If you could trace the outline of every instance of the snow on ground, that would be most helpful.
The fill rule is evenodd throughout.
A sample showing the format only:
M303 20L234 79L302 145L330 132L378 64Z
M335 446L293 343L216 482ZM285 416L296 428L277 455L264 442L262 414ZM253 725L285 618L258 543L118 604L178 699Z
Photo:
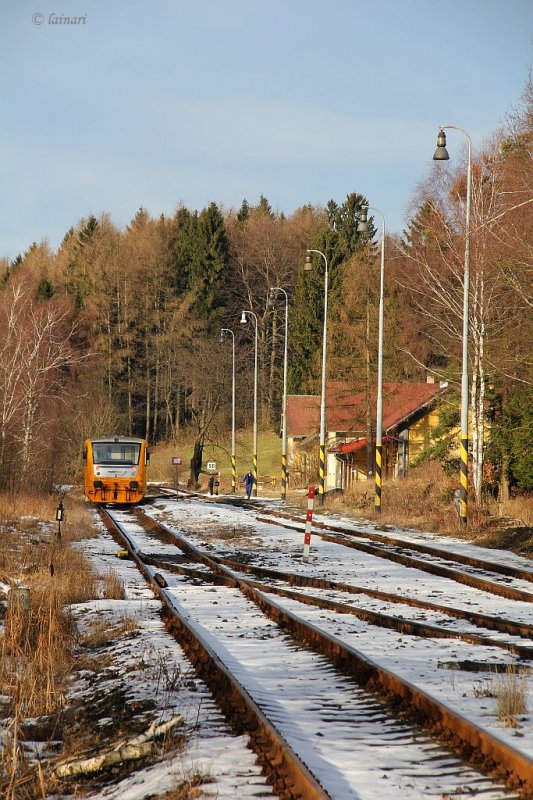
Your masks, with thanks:
M533 688L532 661L525 661L500 648L469 644L452 639L434 640L407 635L364 623L352 617L326 612L283 598L274 601L308 619L349 644L380 665L401 673L404 677L459 711L533 758L533 731L532 718ZM245 529L243 549L254 554L253 563L271 568L301 573L417 598L518 621L533 625L533 603L510 600L386 560L313 537L309 564L302 562L303 534L255 519L241 508L208 502L180 500L175 502L159 501L151 513L198 544L208 541L207 552L216 550L218 555L232 556L239 531ZM490 667L495 663L530 667L519 679L526 684L530 712L521 718L518 729L504 727L498 718L496 697L488 696L496 691L502 679ZM471 546L462 541L438 537L438 546L494 561L502 560L511 565L531 568L531 562L510 553ZM439 662L484 661L488 669L476 673L439 668ZM416 532L416 540L435 544L435 535ZM525 581L508 579L513 586L518 584L531 591L533 586ZM352 521L336 518L334 523L357 527ZM172 547L158 544L156 552L172 552ZM387 532L405 539L405 531ZM145 540L140 549L150 550L150 542ZM404 615L419 618L418 609ZM352 596L350 602L357 605L359 599ZM216 531L222 527L225 537ZM524 645L533 643L523 638Z
M255 755L248 747L248 738L232 734L202 683L192 673L190 665L176 641L166 630L159 616L160 605L132 562L116 558L118 547L106 531L102 530L99 538L84 540L77 545L86 553L98 573L105 575L111 568L125 584L126 600L98 600L73 606L73 612L82 634L96 621L110 627L125 616L133 620L140 631L130 637L122 637L106 648L106 655L111 659L112 671L125 685L129 704L152 699L156 704L159 723L179 713L185 716L187 741L185 749L176 755L170 754L157 763L141 768L119 781L91 791L85 790L84 797L94 800L139 800L148 796L157 796L195 774L206 775L206 783L202 784L203 796L226 800L241 800L271 796L271 791L255 762ZM70 689L70 699L81 699L87 690L88 677L82 673ZM100 722L104 734L112 735L111 721L104 718Z

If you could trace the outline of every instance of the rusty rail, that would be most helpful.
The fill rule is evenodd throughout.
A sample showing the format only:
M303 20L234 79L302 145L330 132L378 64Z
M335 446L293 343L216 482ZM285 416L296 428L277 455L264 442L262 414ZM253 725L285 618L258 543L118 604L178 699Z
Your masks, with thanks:
M445 577L471 587L510 599L533 603L533 593L523 591L448 567L419 559L402 553L397 553L375 544L370 544L349 538L340 538L331 534L314 532L314 536L319 536L325 541L354 549L382 558L441 577ZM283 526L289 529L301 531L301 525L291 524L287 522L281 522L263 517L257 517L258 521L267 522L271 524ZM404 543L405 548L409 548L408 544Z
M350 614L362 620L380 627L391 629L403 634L434 638L457 639L471 644L489 646L507 650L520 658L531 660L533 656L533 646L521 645L475 633L447 629L431 623L419 621L375 611L343 602L334 601L253 580L249 580L248 584L262 592L274 594L296 600L304 604L315 606L342 614ZM219 574L207 573L177 564L173 560L143 554L144 563L173 572L209 581L214 584L235 586L234 580ZM237 572L255 572L254 568L246 564L246 569L242 569L239 563L217 558L211 555L211 559L218 564L224 563L230 570ZM315 588L325 588L323 583L332 583L311 578L300 584ZM290 584L290 577L302 577L278 572L276 576L278 580L284 580Z
M429 545L389 536L384 534L351 530L342 526L337 526L314 519L314 527L324 530L343 534L349 537L359 536L375 542L404 548L458 563L489 571L506 576L533 582L533 571L518 567L463 554ZM263 505L265 512L272 516L296 522L301 521L298 517L283 512L275 511L271 512Z
M273 620L290 631L294 637L329 658L338 668L354 677L358 684L371 691L385 694L394 704L401 706L404 712L421 721L436 735L444 738L466 759L474 763L477 768L504 778L512 787L520 789L524 797L533 797L533 762L527 756L427 693L371 660L363 654L289 612L227 568L202 552L183 537L162 523L156 521L137 509L136 514L145 524L170 536L180 549L212 568L215 573L224 575Z
M176 633L177 637L198 673L210 688L222 709L238 733L247 732L260 762L281 800L332 800L320 784L276 730L246 691L227 669L209 645L176 609L172 604L167 593L144 563L142 555L133 545L122 529L111 517L105 509L99 509L99 514L109 532L128 552L149 584L164 604L164 618L170 629ZM140 519L150 519L139 511Z
M282 580L292 585L327 589L354 594L363 594L384 601L437 612L468 621L478 626L526 638L533 637L533 625L504 618L492 616L466 609L461 609L434 603L403 595L398 595L383 591L312 576L295 573L286 573L268 568L235 562L230 559L217 559L231 569L277 580Z

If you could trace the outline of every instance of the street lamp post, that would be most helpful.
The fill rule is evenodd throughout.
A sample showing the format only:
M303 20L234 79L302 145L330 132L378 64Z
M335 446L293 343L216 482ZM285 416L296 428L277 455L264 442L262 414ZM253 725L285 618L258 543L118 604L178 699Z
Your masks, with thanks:
M319 463L319 505L323 507L325 498L326 467L325 450L326 399L326 362L327 340L328 286L328 262L326 256L321 251L313 249L307 249L307 253L305 267L305 271L312 271L310 254L315 253L319 255L323 258L325 265L324 311L323 332L322 355L321 394L320 417L320 440Z
M377 513L381 513L382 479L382 431L383 409L383 345L384 323L384 276L385 254L385 218L382 212L374 206L362 206L360 220L357 230L364 233L368 232L367 212L370 209L379 214L382 220L380 279L379 312L378 337L378 369L376 411L376 435L375 458L375 509Z
M286 417L287 411L287 369L288 361L287 357L288 351L288 296L286 291L280 287L271 287L269 291L271 295L278 293L283 293L285 300L285 326L284 349L283 376L282 424L282 432L281 477L281 499L285 501L287 490L287 421Z
M223 341L225 333L230 334L232 338L232 429L231 452L232 484L232 493L236 493L236 445L235 422L235 390L236 386L235 377L235 337L234 332L230 329L222 328L220 334L221 343Z
M258 378L258 320L256 314L252 311L243 310L240 321L241 324L246 324L247 320L247 315L253 317L255 324L255 338L254 361L254 410L253 433L253 463L252 472L254 481L253 492L253 496L257 498L257 482L258 478L257 467L257 412Z
M468 393L469 389L468 372L468 344L469 322L469 289L470 231L472 143L469 134L463 128L453 125L442 125L439 131L437 141L437 147L433 156L435 161L450 160L446 145L445 129L452 129L460 131L466 137L468 145L466 207L465 218L465 240L464 263L463 294L462 356L461 403L460 461L460 518L463 525L467 525L468 475L468 416L469 402Z

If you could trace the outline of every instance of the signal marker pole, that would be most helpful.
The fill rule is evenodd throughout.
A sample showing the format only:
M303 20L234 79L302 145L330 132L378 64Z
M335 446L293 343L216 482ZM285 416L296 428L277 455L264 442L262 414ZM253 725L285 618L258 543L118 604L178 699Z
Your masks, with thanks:
M304 538L304 549L303 558L304 562L308 562L310 549L312 520L314 506L315 488L313 487L309 487L308 494L308 502Z

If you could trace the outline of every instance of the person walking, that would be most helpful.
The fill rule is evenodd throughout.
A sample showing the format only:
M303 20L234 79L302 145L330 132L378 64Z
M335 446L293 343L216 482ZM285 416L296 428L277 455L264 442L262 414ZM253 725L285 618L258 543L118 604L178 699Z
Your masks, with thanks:
M248 473L244 476L243 483L244 483L247 497L247 499L250 499L252 492L254 484L254 478L252 472L248 470Z

